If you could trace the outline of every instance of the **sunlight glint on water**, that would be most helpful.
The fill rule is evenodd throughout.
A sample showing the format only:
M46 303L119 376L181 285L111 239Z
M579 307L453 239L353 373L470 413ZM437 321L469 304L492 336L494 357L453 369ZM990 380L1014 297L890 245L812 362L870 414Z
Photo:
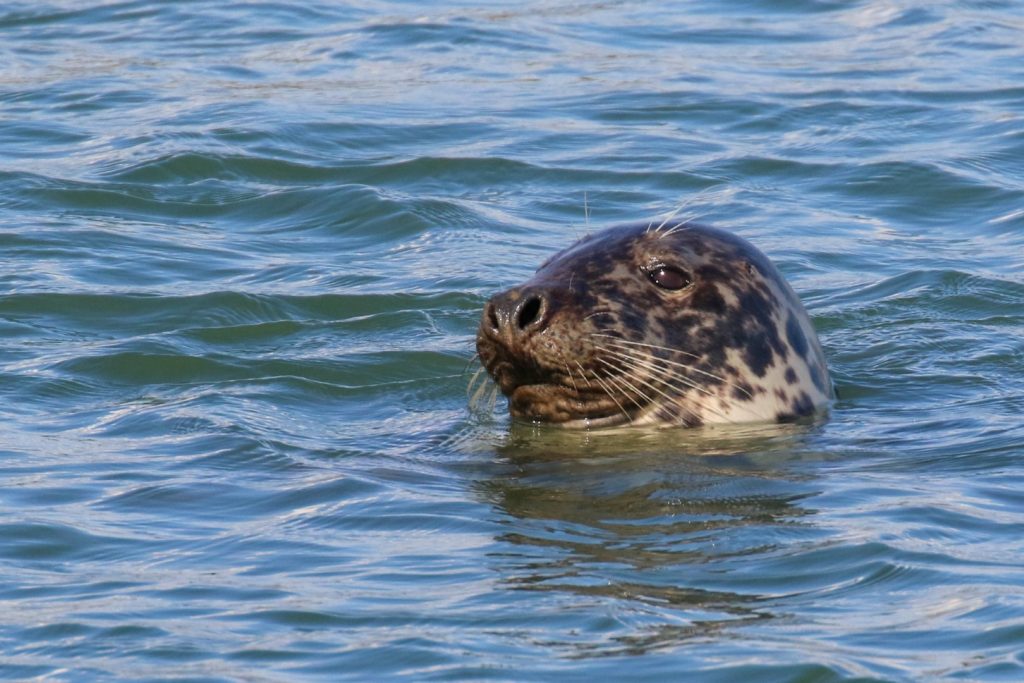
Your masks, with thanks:
M1014 3L753 2L541 3L502 6L466 3L13 3L0 8L0 377L5 428L0 431L0 677L13 680L364 680L403 676L417 679L1016 680L1024 677L1023 499L1024 329L1022 10ZM840 395L828 419L811 424L674 431L562 432L508 421L503 400L473 376L474 329L488 294L523 280L548 256L590 230L676 211L735 231L769 254L801 295L821 336Z

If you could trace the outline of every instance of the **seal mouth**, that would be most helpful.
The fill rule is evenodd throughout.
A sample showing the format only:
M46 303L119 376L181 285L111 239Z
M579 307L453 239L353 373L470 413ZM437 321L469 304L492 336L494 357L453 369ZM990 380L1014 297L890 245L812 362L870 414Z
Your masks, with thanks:
M525 421L549 423L570 427L576 426L581 427L599 426L625 423L633 420L610 396L602 391L583 391L575 387L557 383L538 383L517 385L509 392L504 392L508 397L511 416Z
M634 416L601 385L601 381L586 377L574 378L533 366L526 367L506 360L502 360L490 366L484 365L503 394L508 398L510 415L515 419L535 423L547 423L567 427L590 427L623 424L633 421Z

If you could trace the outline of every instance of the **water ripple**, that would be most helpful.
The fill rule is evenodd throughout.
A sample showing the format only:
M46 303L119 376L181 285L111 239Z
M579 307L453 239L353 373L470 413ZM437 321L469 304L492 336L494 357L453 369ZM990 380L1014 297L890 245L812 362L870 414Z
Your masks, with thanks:
M0 181L0 390L6 426L0 433L0 608L0 677L23 680L148 680L554 678L753 680L1021 679L1024 396L1024 215L1020 8L1012 2L854 3L808 0L639 4L552 2L503 7L450 3L75 3L59 1L0 7L0 142L5 152ZM470 414L465 406L479 312L489 293L524 280L551 252L608 223L653 219L674 209L732 229L763 247L801 294L821 335L840 394L829 416L808 424L620 433L566 433L511 422L502 408Z

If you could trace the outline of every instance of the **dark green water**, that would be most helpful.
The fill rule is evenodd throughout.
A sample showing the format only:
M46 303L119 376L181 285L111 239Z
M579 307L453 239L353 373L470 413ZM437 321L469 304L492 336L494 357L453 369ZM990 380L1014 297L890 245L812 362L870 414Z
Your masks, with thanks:
M250 681L385 679L814 681L1024 680L1024 5L1016 2L777 1L433 3L367 1L355 3L7 2L0 9L0 677L17 680L78 681L133 680ZM607 434L539 430L466 409L475 324L488 294L525 277L548 255L592 228L659 216L679 207L754 241L781 266L813 315L841 395L829 419L813 425Z

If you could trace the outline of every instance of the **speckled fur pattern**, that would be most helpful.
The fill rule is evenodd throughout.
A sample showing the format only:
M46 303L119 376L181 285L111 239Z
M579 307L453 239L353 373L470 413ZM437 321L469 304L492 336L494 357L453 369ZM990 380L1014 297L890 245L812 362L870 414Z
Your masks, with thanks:
M750 243L726 231L690 223L656 226L644 224L613 228L587 236L543 264L529 281L494 296L485 307L477 336L479 359L509 400L510 414L517 419L579 427L629 424L698 426L703 424L793 420L820 411L832 397L831 382L819 341L803 305L774 265ZM682 288L665 289L651 275L664 267L684 275Z

